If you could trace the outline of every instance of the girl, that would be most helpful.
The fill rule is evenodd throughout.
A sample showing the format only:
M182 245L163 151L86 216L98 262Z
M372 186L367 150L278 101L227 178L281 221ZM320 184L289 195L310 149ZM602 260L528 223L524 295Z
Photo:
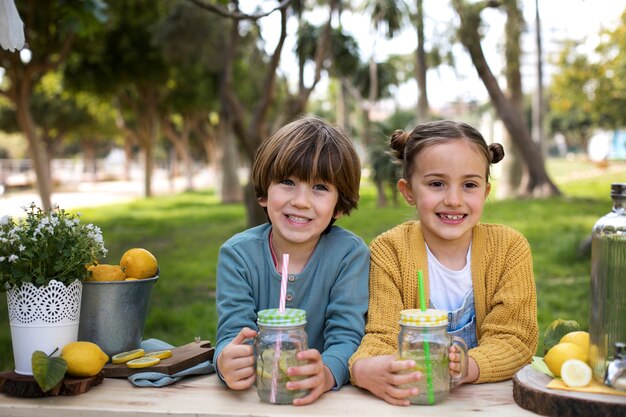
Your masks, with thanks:
M416 206L419 221L408 221L380 235L371 243L370 296L366 334L358 350L350 359L352 383L368 390L391 404L409 405L408 397L417 395L417 388L401 389L399 385L416 381L423 376L419 372L401 373L416 366L412 361L396 360L400 310L420 308L416 271L423 270L428 307L447 310L449 318L448 332L465 340L469 350L468 374L464 383L480 383L507 379L530 360L536 349L538 338L536 311L536 297L530 248L525 238L516 231L501 225L479 223L485 201L490 191L490 164L499 162L505 156L500 144L487 145L481 134L469 125L450 121L438 121L417 126L412 132L395 131L391 139L391 153L403 166L403 178L398 181L398 188L408 203ZM451 350L450 371L459 371L459 354Z
M262 143L256 154L253 169L253 179L257 197L270 222L235 235L224 244L219 253L217 273L217 301L218 319L217 342L214 359L220 376L230 388L238 390L249 388L255 381L253 348L244 341L256 335L256 318L259 310L278 307L283 253L290 254L286 307L304 309L306 313L309 350L298 353L298 360L308 361L307 365L289 368L287 373L304 379L287 382L287 389L311 391L308 395L294 400L294 405L309 404L329 389L337 389L349 381L348 361L363 337L368 298L369 251L363 240L346 230L333 225L334 220L356 208L359 197L360 162L352 143L345 134L320 119L309 117L288 124Z

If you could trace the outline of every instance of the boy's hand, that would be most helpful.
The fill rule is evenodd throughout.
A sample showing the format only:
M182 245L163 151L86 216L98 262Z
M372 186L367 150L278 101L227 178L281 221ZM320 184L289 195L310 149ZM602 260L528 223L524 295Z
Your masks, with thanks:
M217 365L220 373L226 383L231 389L238 390L246 389L254 383L256 375L254 364L253 347L249 345L244 344L245 339L256 337L257 332L245 326L239 333L222 351L218 358Z
M327 391L331 389L335 386L335 380L330 370L323 364L321 355L317 349L311 349L302 351L297 354L297 359L303 361L308 361L309 363L300 366L288 368L288 376L304 376L305 378L301 380L287 382L286 387L290 390L311 390L308 394L301 398L294 399L293 405L306 405L311 403Z
M406 406L410 405L408 397L416 395L420 392L416 387L404 389L399 387L399 385L416 382L422 378L421 372L413 372L401 373L399 372L409 370L415 367L415 362L411 360L396 360L396 357L392 355L386 355L361 359L357 360L353 365L352 369L353 373L353 378L357 386L364 388L368 390L378 397L393 405L399 405Z

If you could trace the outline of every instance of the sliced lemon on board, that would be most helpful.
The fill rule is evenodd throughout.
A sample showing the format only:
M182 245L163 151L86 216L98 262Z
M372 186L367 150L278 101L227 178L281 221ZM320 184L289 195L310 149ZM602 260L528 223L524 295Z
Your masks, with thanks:
M148 358L152 357L160 359L165 359L171 357L173 354L171 350L167 349L163 350L161 350L149 352L144 355L144 357L148 357Z
M137 368L144 368L152 366L158 364L160 361L160 359L155 357L139 357L141 358L134 359L127 362L126 361L126 365L130 368L136 369Z
M561 378L566 385L570 387L584 387L590 384L592 377L592 370L590 366L581 360L575 359L571 359L564 362L561 368Z
M145 353L144 349L138 348L140 349L129 350L131 351L122 352L117 354L112 357L112 364L119 364L127 362L134 359L142 357Z

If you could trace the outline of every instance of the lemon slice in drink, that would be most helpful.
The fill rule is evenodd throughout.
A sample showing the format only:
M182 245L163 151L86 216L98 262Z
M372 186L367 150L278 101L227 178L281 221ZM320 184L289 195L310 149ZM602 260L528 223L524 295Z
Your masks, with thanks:
M126 361L126 365L130 368L136 369L137 368L144 368L152 366L158 364L160 361L160 359L155 357L149 358L151 357L139 357L141 358L134 359L127 362Z
M149 352L144 355L144 357L151 358L165 359L171 357L173 354L171 350L167 349L163 350L161 350Z
M120 364L144 356L145 353L143 349L139 348L140 349L129 350L131 351L122 352L117 354L112 357L112 364Z
M566 385L570 387L584 387L590 384L592 377L592 371L589 365L582 361L577 359L571 359L564 362L561 368L561 378Z

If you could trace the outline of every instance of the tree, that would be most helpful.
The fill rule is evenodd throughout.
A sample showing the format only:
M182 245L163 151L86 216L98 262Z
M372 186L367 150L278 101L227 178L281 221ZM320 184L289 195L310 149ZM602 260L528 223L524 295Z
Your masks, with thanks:
M551 133L558 132L563 134L569 146L580 146L585 147L594 123L594 115L596 110L592 93L594 90L593 86L597 84L598 64L591 64L585 55L576 54L574 42L567 42L559 55L556 64L559 69L554 75L548 90L550 112L548 119Z
M460 26L458 32L458 37L470 55L474 66L485 87L498 114L513 138L517 149L524 162L522 181L519 188L519 194L526 196L544 196L559 195L560 191L548 176L543 156L538 146L533 142L522 114L513 102L505 96L487 62L482 48L480 36L481 11L488 7L499 7L503 4L498 1L482 1L475 3L469 3L464 0L453 0L454 7L460 18Z
M240 12L238 0L230 1L230 9L226 10L218 5L197 0L189 0L199 7L212 13L216 13L231 20L231 26L222 49L223 65L220 82L220 124L224 130L217 134L222 137L228 138L232 129L239 142L240 148L251 167L255 152L261 142L269 134L268 117L275 100L277 81L277 70L287 33L287 20L292 0L281 0L271 12L251 15ZM280 13L280 34L277 42L265 65L262 86L255 100L245 102L238 97L234 85L233 72L240 39L240 22L245 21L255 21L275 12ZM328 4L329 18L319 39L316 47L313 79L308 87L301 83L296 94L288 96L282 112L276 116L275 123L281 124L292 119L304 111L310 95L321 78L321 73L324 67L327 56L331 30L332 15L339 8L340 0L331 0ZM253 225L265 222L267 217L259 205L254 194L252 181L250 176L244 192L248 224Z
M594 128L619 129L626 126L626 117L622 110L626 104L626 58L622 52L626 46L626 12L621 15L620 24L613 30L605 30L600 33L602 40L596 48L597 58L591 63L587 55L577 52L577 42L567 40L556 62L558 70L553 77L549 90L549 126L552 131L563 133L569 146L585 146Z
M204 134L201 124L205 127L211 112L219 111L218 89L218 77L221 64L219 58L223 44L224 20L207 13L198 13L197 7L185 2L179 2L174 5L164 18L156 26L154 40L162 49L169 68L169 79L165 95L160 104L161 126L165 137L169 139L183 163L187 190L194 189L193 178L194 171L191 147L193 137L200 139L205 150L210 149L207 153L207 161L223 161L215 154L219 151L214 142L214 136ZM237 182L235 187L221 186L221 202L241 201L241 192L235 193L239 188ZM223 163L223 178L237 177L237 169L228 169L231 165ZM202 134L191 135L198 132Z
M35 88L46 73L58 69L67 59L77 38L89 38L98 30L98 26L106 20L104 4L98 0L87 0L80 2L56 2L40 1L18 2L18 9L24 21L26 41L29 47L30 59L22 60L17 52L0 51L0 64L4 69L8 83L0 89L0 94L7 97L13 104L18 125L27 139L37 178L37 186L43 208L50 209L52 188L49 164L42 140L37 131L37 121L31 112L31 98Z
M594 110L593 114L595 123L600 126L611 129L622 128L626 126L626 116L623 111L626 101L626 57L624 53L626 46L626 10L621 16L620 23L616 29L601 33L603 41L597 46L597 51L600 55L600 65L595 67L594 84L589 86L589 96L593 99Z

